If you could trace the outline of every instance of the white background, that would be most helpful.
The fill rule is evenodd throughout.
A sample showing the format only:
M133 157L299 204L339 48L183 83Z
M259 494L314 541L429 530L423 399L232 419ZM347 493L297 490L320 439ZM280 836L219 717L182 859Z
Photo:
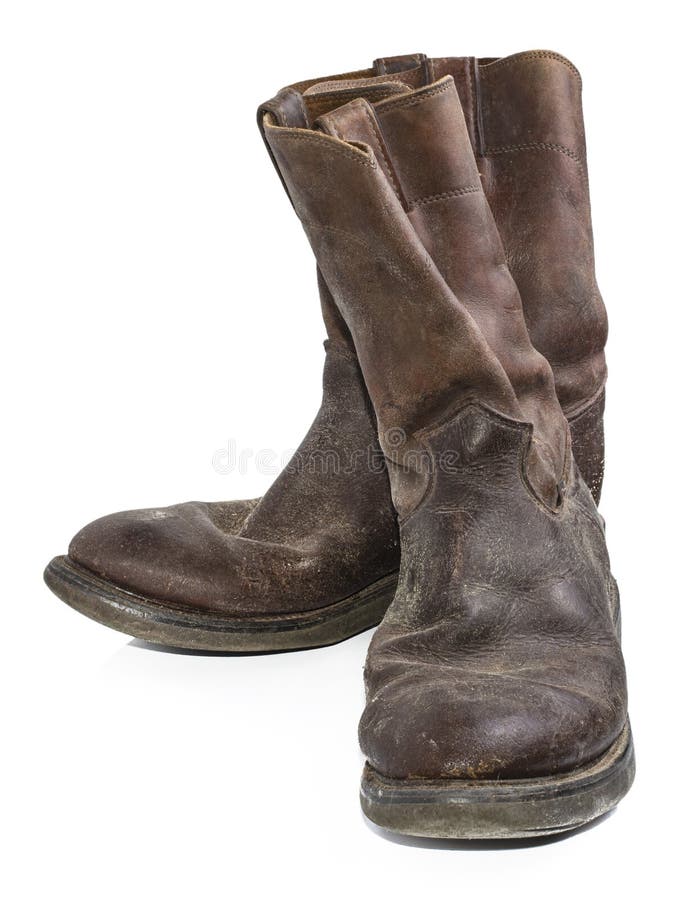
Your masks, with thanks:
M671 897L680 821L680 503L681 159L679 32L670 3L437 2L248 4L138 0L6 3L0 18L0 181L3 437L2 797L6 898L284 897L607 897L629 890ZM51 595L41 580L43 567L85 522L113 510L186 500L257 496L273 480L269 473L217 474L211 457L233 439L239 450L295 448L318 407L323 352L313 259L256 131L256 105L293 80L369 65L374 56L418 51L436 55L499 55L542 47L568 55L582 71L599 279L610 313L607 475L602 508L621 594L638 772L633 790L609 818L567 839L512 847L393 840L364 822L356 797L362 761L354 733L363 702L361 671L369 633L327 650L247 658L189 655L151 650L76 614Z

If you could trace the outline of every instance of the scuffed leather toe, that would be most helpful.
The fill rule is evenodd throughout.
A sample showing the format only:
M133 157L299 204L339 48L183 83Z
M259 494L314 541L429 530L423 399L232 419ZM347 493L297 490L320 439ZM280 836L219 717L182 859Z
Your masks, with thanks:
M370 698L359 727L361 745L373 767L385 776L399 778L518 778L539 777L573 769L598 757L618 737L625 720L625 706L609 699L609 692L600 690L613 667L614 648L595 647L578 654L575 648L558 649L555 669L509 650L502 656L452 663L422 663L394 668L395 675ZM390 654L375 655L375 665L392 667Z
M340 524L336 520L337 539L321 528L312 536L285 535L278 540L256 539L247 528L249 510L229 508L233 505L190 502L167 507L119 512L94 521L79 532L69 545L70 560L118 587L157 602L234 616L285 614L316 609L343 599L387 573L385 556L367 552L368 535L357 529L344 544L339 544Z
M125 589L156 599L188 605L207 606L222 605L231 586L226 580L224 569L228 560L230 535L215 523L214 504L191 502L163 508L140 509L112 514L90 523L73 538L69 548L69 557L79 565ZM237 527L240 516L219 508L225 522Z
M69 548L69 556L77 564L125 589L162 602L234 614L278 612L285 605L286 589L295 581L300 589L299 598L303 609L312 601L311 580L308 575L316 565L302 551L283 545L249 540L223 531L227 513L221 505L191 502L163 508L128 511L106 516L88 525L75 536Z

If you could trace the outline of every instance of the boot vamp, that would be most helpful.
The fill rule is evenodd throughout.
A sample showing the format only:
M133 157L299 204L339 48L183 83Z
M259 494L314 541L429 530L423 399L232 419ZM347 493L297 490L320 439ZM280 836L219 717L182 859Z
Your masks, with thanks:
M164 508L136 510L111 514L89 524L74 537L69 548L69 556L72 561L121 588L154 601L230 615L271 614L303 611L342 599L364 576L341 565L338 548L327 542L299 541L297 545L251 540L225 530L226 526L236 530L241 511L224 504L190 502Z
M398 532L385 468L358 363L352 355L328 343L321 408L289 465L260 500L222 503L191 502L165 508L116 513L89 524L73 539L69 552L71 560L120 587L158 601L234 615L285 614L319 608L347 598L398 569Z
M467 462L453 473L438 472L431 497L401 527L402 562L396 598L371 643L366 668L368 703L360 725L360 740L372 766L390 777L516 778L541 776L571 769L597 758L616 738L626 722L626 681L616 626L616 589L610 573L601 520L586 486L575 469L562 507L555 515L537 502L519 476L519 458L511 446L489 460L480 452L476 466Z
M625 695L620 650L610 639L603 643L577 638L552 639L548 636L520 637L489 643L463 640L456 625L439 627L438 643L433 633L407 633L387 628L374 640L368 669L369 701L360 724L360 741L372 766L390 777L508 778L541 776L571 769L597 757L615 740L625 723Z

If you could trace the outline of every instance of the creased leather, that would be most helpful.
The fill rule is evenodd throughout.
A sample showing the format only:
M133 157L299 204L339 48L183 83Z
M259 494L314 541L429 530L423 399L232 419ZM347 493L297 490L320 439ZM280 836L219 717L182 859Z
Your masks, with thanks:
M313 130L287 129L265 120L266 138L329 289L351 334L378 423L380 443L390 460L389 475L400 520L401 564L397 594L370 646L366 666L367 705L360 724L360 741L371 765L383 775L398 778L519 778L554 774L590 762L614 741L626 721L626 681L613 614L613 587L602 522L589 491L557 429L541 435L549 454L539 465L538 443L543 422L564 420L557 399L550 403L542 387L546 369L522 406L520 399L528 385L522 351L511 365L508 313L514 313L512 336L520 325L519 304L510 293L506 265L495 252L475 253L476 265L450 275L470 304L455 295L420 238L424 219L408 215L425 198L413 196L410 162L393 153L379 102L367 137L355 127L369 118L359 98L337 115L328 112ZM415 171L424 191L435 191L458 210L443 226L452 241L452 261L476 233L488 248L497 247L494 221L460 189L471 173L472 148L446 129L445 149L459 147L455 181L442 191L430 172ZM415 92L412 104L403 97L383 101L408 112L395 128L417 155L425 138L417 108L422 99L440 96L439 83ZM540 472L559 479L553 504ZM398 453L387 436L398 429L405 438ZM430 129L431 153L436 152L443 132ZM442 239L425 229L435 255ZM487 291L476 290L483 277ZM538 412L548 402L547 418Z
M431 60L435 78L449 73L454 77L473 139L484 189L506 250L507 263L519 289L532 342L553 367L557 394L574 432L574 415L603 391L607 375L604 350L607 337L607 316L596 279L581 93L581 78L574 64L558 53L537 49L498 59L483 60L448 58ZM591 444L590 460L594 461L603 448L599 399L592 415L594 434L581 433L581 445ZM599 503L605 458L582 473Z
M608 748L625 725L627 699L624 666L611 610L611 578L602 525L587 487L574 469L561 511L553 515L536 503L520 477L528 431L475 405L423 437L435 458L447 451L451 462L445 470L437 468L429 498L401 527L401 567L397 595L369 647L365 675L368 702L359 726L360 743L372 766L386 776L401 778L512 778L551 775L589 762Z
M504 264L503 251L483 192L461 193L457 188L469 185L477 170L452 78L441 83L376 105L379 123L393 126L395 137L388 137L383 154L394 166L406 197L419 190L438 196L441 210L426 229L421 213L414 225L373 152L364 151L365 123L376 133L372 109L362 100L354 101L357 117L331 113L319 120L320 132L266 125L266 136L288 191L314 249L321 272L352 335L380 428L380 444L387 450L387 434L401 428L407 436L401 448L391 446L393 462L414 471L415 449L410 437L429 419L440 417L474 395L514 418L534 423L534 439L529 458L529 477L546 504L556 505L566 463L567 425L555 396L551 369L529 342L517 290ZM449 268L450 280L459 284L467 304L454 295L420 238L425 231ZM430 153L437 174L424 176L410 160ZM401 514L407 506L394 490L394 501ZM441 193L442 177L453 189ZM392 328L382 327L390 314ZM412 477L410 497L416 497Z
M294 85L292 89L305 90L331 80L349 85L361 78L365 85L388 78L415 89L451 74L458 91L485 192L505 248L507 264L519 290L532 343L552 365L558 397L577 441L591 448L592 469L583 473L598 503L604 469L602 427L599 398L607 377L604 351L607 335L607 316L596 280L581 94L581 78L573 63L554 51L532 50L502 58L445 57L429 59L422 53L378 59L372 68L344 75L321 77ZM597 403L593 413L594 433L589 433L586 417L582 434L574 434L574 419L592 399ZM426 164L422 170L427 173L435 170Z
M567 426L558 408L552 372L545 358L532 346L525 322L521 297L505 263L505 254L480 182L461 106L450 75L429 86L372 105L360 98L318 119L317 127L340 138L367 144L402 203L414 230L451 290L474 320L505 371L519 403L521 417L535 424L535 451L548 455L550 446L563 446Z
M82 565L124 586L150 596L223 611L294 611L349 595L358 582L357 571L366 571L365 584L396 569L398 534L390 504L387 473L381 464L363 478L363 492L355 491L353 478L330 504L325 479L307 479L306 468L283 474L255 512L256 500L190 505L213 510L210 518L198 514L182 527L166 509L115 514L86 527L72 543L72 554ZM508 181L532 198L545 192L566 197L562 186L568 178L572 185L571 203L578 203L582 211L573 257L583 275L577 279L577 303L567 304L565 284L575 282L557 275L552 310L560 317L564 308L571 310L554 332L577 359L583 355L587 333L596 337L595 378L604 377L600 354L605 335L590 315L572 318L572 309L584 307L590 314L592 300L584 286L593 272L587 186L576 178L576 166L554 161L547 170L538 166L539 150L496 155L498 169L490 169L483 183L506 238L506 247L526 232L521 210L533 220L535 232L550 230L558 247L563 245L571 215L544 203L519 207L516 193L506 209ZM510 62L490 60L480 67L486 83L488 132L500 135L516 126L512 111L494 133L499 112L496 96L505 96L511 110L518 108L530 132L547 141L558 139L552 121L562 119L560 136L572 147L583 147L583 129L574 75L557 54L539 57L523 53ZM301 583L299 566L290 567L285 551L273 558L270 546L252 554L253 573L240 563L235 573L222 573L213 587L207 581L216 577L209 557L204 571L202 533L207 528L210 542L218 538L218 558L232 566L230 534L236 535L248 517L253 542L270 532L280 548L303 545L309 540L306 504L328 511L341 522L338 531L332 523L322 523L333 553L340 556L339 574L331 577L329 562L322 564L314 600L311 587ZM389 97L425 86L436 77L452 74L461 97L471 140L476 141L477 110L473 95L473 60L467 58L431 60L419 55L380 61L373 68L334 76L347 93L335 103L360 95L378 80ZM320 414L329 424L319 435L317 446L335 454L340 434L359 445L376 438L376 423L363 388L350 426L344 414L356 392L347 392L345 378L327 381ZM597 498L602 478L601 402L591 410L577 404L582 388L574 396L575 416L570 418L576 458ZM260 109L259 124L266 111L287 126L304 127L312 125L305 95L316 96L330 92L325 78L314 78L286 88ZM320 277L323 316L333 345L354 354L354 341ZM529 273L554 265L552 253L541 254L530 244L527 253L507 253L513 272L526 261ZM542 276L524 281L524 313L533 336L533 322L529 322L529 297L543 297L547 280ZM362 527L346 557L341 538L348 536L347 523L361 521ZM521 107L534 111L540 90L545 98L542 123ZM268 559L279 572L270 581L261 574ZM253 587L273 582L262 598L256 595ZM346 508L342 494L362 509ZM168 566L165 579L155 554ZM278 529L286 518L289 526L278 535ZM426 207L409 213L414 220ZM424 487L416 478L415 495ZM275 518L270 531L267 519L271 513ZM302 523L299 534L295 523L301 515ZM290 573L289 579L281 577L283 567ZM431 254L439 255L426 238ZM559 154L546 151L552 161ZM552 339L553 328L543 327ZM572 90L566 91L565 75Z
M119 586L166 603L243 616L310 610L341 600L398 568L398 545L396 524L372 413L356 358L345 349L328 343L321 410L291 462L261 501L236 504L191 502L165 508L116 513L93 522L76 535L69 548L69 556L76 563Z

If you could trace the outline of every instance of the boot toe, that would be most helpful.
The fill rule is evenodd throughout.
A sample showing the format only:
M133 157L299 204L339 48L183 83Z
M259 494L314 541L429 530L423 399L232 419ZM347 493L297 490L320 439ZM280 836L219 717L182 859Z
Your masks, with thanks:
M254 540L225 530L226 523L233 527L240 514L224 509L224 505L192 502L164 508L136 510L113 514L90 523L73 538L69 548L70 561L117 586L151 601L215 613L226 616L272 615L315 608L321 596L330 603L343 588L343 577L323 566L316 547L301 549L284 542Z
M302 592L306 586L307 560L288 546L247 540L223 530L225 516L221 513L217 520L213 503L189 502L170 507L119 512L94 521L79 532L70 543L69 557L75 563L119 587L155 601L230 615L279 613L286 591L286 579L302 582ZM235 515L227 517L234 526Z
M625 704L609 699L609 692L600 693L587 684L577 684L575 679L562 680L542 672L493 674L481 671L455 672L451 678L427 669L421 672L409 671L389 682L370 699L360 723L360 740L370 763L380 774L395 778L501 779L539 777L573 769L597 758L616 739L625 721Z
M85 526L71 541L68 553L73 562L122 588L154 598L174 601L205 594L213 561L220 546L220 533L212 524L206 504L189 503L171 507L126 511L105 516ZM203 573L199 571L198 561L202 561Z

